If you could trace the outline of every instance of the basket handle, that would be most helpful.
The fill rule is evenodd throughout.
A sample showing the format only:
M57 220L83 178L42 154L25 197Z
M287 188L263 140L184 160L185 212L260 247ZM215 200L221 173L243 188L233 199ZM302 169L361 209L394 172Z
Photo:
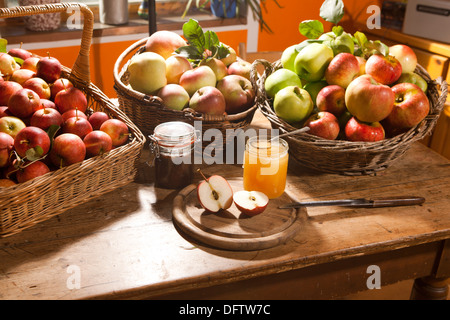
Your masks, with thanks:
M123 62L129 55L133 55L137 53L138 49L139 49L144 46L147 41L148 38L144 38L137 41L130 46L120 54L114 65L114 69L113 70L114 76L116 83L121 83L120 77L119 75L121 66Z
M39 5L24 6L20 6L12 8L0 8L0 18L10 18L49 13L58 13L67 12L67 9L78 9L84 15L84 23L82 32L81 43L78 56L72 68L72 73L80 79L88 83L90 82L90 78L89 55L93 31L94 21L94 15L87 5L84 4L71 2L72 3L59 3Z

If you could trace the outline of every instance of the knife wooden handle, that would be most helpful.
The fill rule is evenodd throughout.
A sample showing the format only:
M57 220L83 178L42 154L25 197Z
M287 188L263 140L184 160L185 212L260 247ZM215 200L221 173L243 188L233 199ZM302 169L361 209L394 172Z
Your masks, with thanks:
M419 205L424 203L425 202L425 198L421 197L411 196L404 196L400 197L386 197L382 198L372 199L372 206L375 207L383 207L398 206Z

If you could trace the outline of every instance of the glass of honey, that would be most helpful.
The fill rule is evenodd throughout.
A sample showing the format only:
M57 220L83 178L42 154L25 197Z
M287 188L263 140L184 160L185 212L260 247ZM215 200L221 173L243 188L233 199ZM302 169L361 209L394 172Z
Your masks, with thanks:
M271 199L279 197L284 193L288 166L288 145L286 141L282 139L276 138L260 137L256 136L248 139L244 156L243 185L245 190L252 191L259 191L264 193Z

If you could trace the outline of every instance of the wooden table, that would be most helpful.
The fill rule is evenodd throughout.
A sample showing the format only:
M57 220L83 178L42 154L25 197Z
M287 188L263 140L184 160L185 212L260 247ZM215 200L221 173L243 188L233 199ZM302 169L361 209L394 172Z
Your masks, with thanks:
M148 150L144 150L142 162L136 181L11 237L0 239L0 299L79 299L92 298L125 299L157 298L218 299L328 299L367 289L379 280L382 286L407 279L416 279L417 290L413 290L413 298L424 298L426 294L441 298L448 294L439 280L450 277L450 162L417 142L409 151L390 168L375 176L352 177L312 172L294 161L290 162L286 193L295 200L357 198L362 197L400 195L418 195L427 198L422 206L368 209L352 209L340 207L308 208L306 221L294 238L279 246L259 251L232 251L218 249L201 244L178 232L172 221L172 204L177 191L154 188L152 172L145 163ZM228 178L242 177L242 168L238 165L212 165L203 167L204 174L221 174ZM432 288L423 292L423 287Z

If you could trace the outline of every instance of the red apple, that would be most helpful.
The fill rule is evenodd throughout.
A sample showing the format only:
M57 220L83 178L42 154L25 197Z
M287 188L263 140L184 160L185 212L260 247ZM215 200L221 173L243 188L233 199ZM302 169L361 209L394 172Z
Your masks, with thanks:
M19 83L12 81L0 81L0 105L5 106L7 105L12 94L13 94L23 88Z
M216 86L216 81L217 83L216 77L212 69L206 66L199 66L191 70L188 70L181 75L179 84L188 92L191 97L198 89L207 86Z
M71 81L67 79L63 78L60 78L58 79L50 85L51 93L51 99L54 100L56 96L56 95L59 91L73 87L73 85Z
M19 132L14 139L14 146L15 150L20 157L26 157L26 152L30 149L34 149L37 147L41 147L41 156L45 155L49 152L51 143L50 139L48 135L45 131L37 127L29 126L19 131Z
M228 71L226 66L221 60L214 58L213 58L206 60L201 60L203 61L199 64L201 65L205 65L211 68L213 71L216 77L216 81L220 80L228 74Z
M86 112L87 106L87 99L84 93L79 89L75 87L71 87L60 91L56 95L54 101L58 110L62 114L71 109L77 109L82 112Z
M166 59L166 73L167 83L170 84L179 84L180 78L181 76L185 71L193 69L193 68L191 64L188 59L182 56L178 55L172 55Z
M72 117L67 119L64 123L62 127L62 132L65 133L70 133L78 135L82 140L88 133L89 133L93 131L92 127L90 123L86 118L80 117Z
M68 119L73 117L77 117L81 118L88 119L86 114L76 109L72 109L63 113L62 116L64 122Z
M8 166L11 162L10 155L13 149L14 145L14 140L9 134L2 132L0 132L0 168L3 168Z
M0 132L8 133L11 137L15 138L18 133L24 128L26 127L26 124L20 119L16 117L12 116L4 116L0 118Z
M86 155L86 148L82 139L78 136L74 134L68 133L63 133L54 139L52 148L49 154L50 159L52 163L56 166L60 168L68 166L76 163L81 162L85 159Z
M18 83L22 85L29 79L33 78L35 76L35 72L31 70L27 69L19 69L15 71L14 71L10 79L10 81L13 81Z
M50 100L46 99L40 99L42 107L45 108L49 108L56 109L56 106L54 102Z
M0 118L4 117L5 116L12 116L11 112L8 111L8 107L6 106L0 106Z
M24 61L21 68L23 69L27 69L31 70L35 72L37 71L37 67L36 67L38 62L40 58L36 57L33 56L25 60Z
M61 115L56 109L50 108L42 108L44 109L37 110L32 116L30 120L30 125L33 126L38 127L44 130L45 131L52 125L56 125L61 127L63 123L63 119Z
M339 53L332 59L327 68L325 72L325 78L329 85L338 85L344 88L347 88L351 81L358 76L360 71L360 67L359 63L357 59L353 54L349 53Z
M42 106L40 102L40 98L37 93L32 90L24 88L14 93L10 98L8 102L8 110L15 116L24 119L30 117L33 113L42 108Z
M112 140L110 136L106 133L102 131L98 130L94 130L86 135L83 140L86 148L86 152L87 156L91 157L104 154L112 150Z
M389 54L395 57L400 63L402 67L402 72L405 73L411 73L415 71L418 61L417 62L417 57L415 53L409 46L401 44L396 44L398 45L394 45L389 48Z
M46 56L48 57L44 57L40 58L36 66L36 73L37 77L41 78L47 82L47 83L51 83L55 82L58 78L60 78L62 70L62 66L58 59L54 58L56 57Z
M0 188L5 188L17 185L17 183L12 180L7 178L2 178L4 179L0 179Z
M400 83L392 87L392 89L395 95L395 103L392 111L383 122L390 130L397 132L414 127L418 124L428 115L430 108L429 100L421 88L414 84L410 83Z
M256 95L251 82L247 79L241 76L237 75L228 75L222 79L218 82L216 87L221 91L225 99L226 103L226 112L229 114L233 114L242 112L253 106Z
M233 198L234 203L238 209L240 211L245 214L249 216L254 216L262 213L266 208L269 202L269 198L263 192L255 191L250 191L242 190L234 193Z
M321 111L327 111L333 114L338 117L347 110L345 103L345 89L338 85L328 85L320 90L317 96L316 101L317 108Z
M340 130L338 119L333 114L329 112L323 111L324 112L319 112L312 115L307 119L304 125L311 129L307 133L330 140L334 140L338 137Z
M21 46L17 48L13 48L8 51L8 54L12 56L12 57L16 57L21 59L24 60L24 61L32 56L32 53L27 50L23 49Z
M16 177L18 182L21 183L28 181L43 175L50 172L49 168L44 162L40 161L35 161L31 163L25 163L23 167L19 169L16 173Z
M50 87L46 81L38 77L34 77L26 81L21 85L25 88L32 90L38 94L41 99L50 99L51 95L51 91Z
M363 75L366 73L365 70L366 63L366 59L364 57L356 56L355 56L358 61L359 66L360 70L358 74L358 76Z
M173 83L169 83L161 88L158 92L157 95L163 100L164 106L170 109L177 110L181 110L188 105L190 97L188 93L181 85Z
M385 137L385 132L383 126L378 122L366 123L358 120L353 116L347 123L345 127L345 134L346 138L350 141L373 142L383 140Z
M346 107L350 113L361 121L370 122L380 121L388 116L392 110L395 100L395 96L392 90L389 86L378 83L371 75L362 75L351 82L346 90L345 99Z
M154 52L160 55L165 59L166 59L175 53L173 52L180 47L187 45L186 41L179 35L175 32L164 30L160 30L162 31L157 31L152 34L147 40L145 45L146 51L150 52Z
M233 191L230 185L226 179L221 176L217 175L212 175L207 179L199 183L197 190L197 195L201 206L206 210L210 212L218 212L223 209L225 210L231 207L233 200Z
M398 80L402 73L402 65L395 57L390 55L386 56L379 54L374 54L367 59L365 69L365 73L370 75L378 82L382 84L388 85L392 84Z
M91 114L88 119L94 131L95 130L99 130L101 126L106 120L110 119L109 115L107 113L100 111L96 111Z
M101 125L100 130L105 132L111 137L113 145L113 147L117 147L122 145L126 143L128 140L130 134L129 133L128 127L123 121L116 119L110 119L106 121Z
M214 115L224 115L226 108L226 102L224 97L222 93L215 87L210 86L206 86L197 90L195 94L192 97L189 102L189 107L196 111L203 113Z
M250 77L252 64L251 63L241 59L238 60L229 65L227 70L229 75L233 74L242 76L248 79L248 80L252 80L251 79Z

